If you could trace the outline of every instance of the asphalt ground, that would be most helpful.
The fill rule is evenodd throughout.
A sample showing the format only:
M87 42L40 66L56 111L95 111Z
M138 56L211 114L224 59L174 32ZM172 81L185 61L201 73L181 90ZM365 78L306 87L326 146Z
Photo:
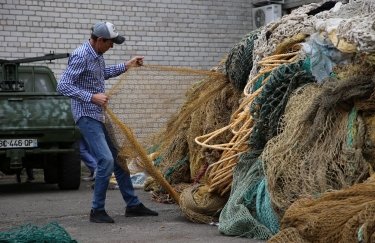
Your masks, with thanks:
M23 175L23 182L17 184L15 176L5 176L0 174L0 232L9 232L10 229L30 224L38 227L42 227L50 223L55 222L69 233L70 237L78 242L216 242L221 243L230 242L266 242L246 238L226 236L219 232L217 226L193 223L184 218L177 204L165 204L153 201L150 192L146 192L142 189L136 189L136 193L142 202L148 207L159 212L159 216L153 217L138 217L132 218L124 217L125 205L118 190L108 190L107 194L106 209L109 215L115 220L114 224L89 223L89 214L92 195L91 182L82 181L80 189L71 191L60 191L56 185L43 184L42 176L37 175L43 173L36 171L36 180L30 183L24 182L27 175Z

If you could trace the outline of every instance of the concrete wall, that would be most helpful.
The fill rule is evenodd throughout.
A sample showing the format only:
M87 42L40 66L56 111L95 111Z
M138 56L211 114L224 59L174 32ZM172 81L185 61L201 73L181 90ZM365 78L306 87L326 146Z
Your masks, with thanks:
M115 24L118 31L126 36L126 41L124 45L117 45L105 54L107 64L121 63L135 55L145 55L145 64L173 66L181 66L199 69L209 69L216 65L243 36L252 30L252 1L248 0L132 0L47 0L43 1L21 0L0 0L0 59L13 59L43 55L52 51L56 53L69 53L83 42L89 38L91 26L98 21L106 20ZM191 78L185 80L155 79L151 74L143 79L134 79L126 80L123 95L120 102L127 105L123 107L123 119L135 132L137 137L144 141L152 134L159 130L184 101L184 94L192 83L199 81ZM68 59L54 61L50 66L58 79ZM121 77L108 82L108 88L120 80L127 77ZM295 0L286 1L295 4ZM306 0L298 2L311 2Z

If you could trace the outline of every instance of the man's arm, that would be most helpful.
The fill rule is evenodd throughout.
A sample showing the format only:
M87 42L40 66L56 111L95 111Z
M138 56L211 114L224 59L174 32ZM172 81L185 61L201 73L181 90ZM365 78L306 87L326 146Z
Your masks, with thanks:
M88 92L77 87L76 83L79 79L80 74L84 72L85 68L85 59L78 55L72 55L69 59L67 69L63 73L58 83L57 88L57 92L61 93L61 94L75 99L79 99L86 102L90 102L92 98L92 94Z
M136 56L124 63L116 65L106 67L104 71L104 75L106 80L110 78L118 76L123 73L127 71L130 68L142 66L143 64L144 57L142 56Z

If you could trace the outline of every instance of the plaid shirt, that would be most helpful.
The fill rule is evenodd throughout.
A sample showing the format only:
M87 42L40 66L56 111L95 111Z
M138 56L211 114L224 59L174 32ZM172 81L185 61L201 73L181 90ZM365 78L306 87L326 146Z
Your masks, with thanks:
M67 69L62 74L57 86L57 91L62 94L71 98L71 106L73 117L76 123L81 116L87 116L102 122L104 122L104 115L102 107L91 102L92 95L105 92L105 80L118 76L126 71L125 63L106 67L103 56L95 52L95 51L87 40L85 43L72 52L69 58Z

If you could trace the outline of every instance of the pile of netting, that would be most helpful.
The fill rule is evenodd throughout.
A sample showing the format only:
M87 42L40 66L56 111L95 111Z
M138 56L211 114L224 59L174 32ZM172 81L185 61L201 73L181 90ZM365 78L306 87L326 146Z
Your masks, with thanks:
M297 243L320 242L375 242L375 183L374 178L369 178L367 181L342 190L326 192L318 198L302 198L295 202L286 212L281 222L281 230L267 242L274 243Z
M355 100L365 100L369 98L374 88L374 80L372 76L362 74L346 78L342 80L332 78L326 81L322 87L308 86L289 101L288 110L283 118L282 133L269 142L262 156L270 192L272 196L274 206L281 214L301 195L317 195L328 190L344 188L364 180L368 175L368 164L364 157L362 150L364 142L365 127L363 119L360 114L364 111L353 106Z
M250 107L251 113L256 121L251 134L248 140L250 148L245 154L241 156L238 163L235 168L234 181L232 185L232 190L231 195L220 216L220 224L219 229L229 235L240 235L252 238L266 239L278 231L278 220L272 208L269 194L266 185L267 183L262 166L262 161L258 158L262 152L267 141L276 135L278 131L278 122L293 91L306 84L315 81L307 69L304 59L295 63L280 66L268 74L268 82L264 85L261 93L255 98ZM260 221L263 225L259 224Z
M54 242L71 243L78 242L71 238L69 234L65 230L65 229L58 225L58 224L54 222L44 225L46 226L39 227L34 225L28 224L13 228L5 232L0 232L0 242L16 243L37 242Z
M375 55L374 2L367 0L344 3L333 1L306 5L262 28L251 32L232 48L224 61L212 72L146 66L143 70L165 72L169 75L195 76L197 81L187 93L185 102L181 108L168 122L165 129L153 141L154 146L142 160L153 178L147 181L146 190L153 190L154 199L163 202L177 202L186 218L194 222L207 223L219 220L219 230L222 234L260 239L269 239L273 242L344 242L348 239L361 239L364 243L373 240L375 222L372 212L371 196L364 197L371 187L363 182L371 175L375 159L375 101L374 87ZM125 158L131 154L127 141L115 128L113 133ZM120 89L116 85L114 96L122 97ZM344 207L338 200L345 200L349 208ZM117 120L114 127L121 127L121 120Z
M262 108L261 98L254 100L250 106L250 110L256 123L249 138L249 150L241 156L235 170L230 197L221 213L219 230L226 235L239 235L252 238L267 239L278 231L278 221L283 218L285 210L296 200L301 197L317 197L326 191L345 188L361 182L369 176L369 159L374 150L372 146L366 146L365 138L371 129L366 129L363 112L370 113L372 108L370 96L374 90L372 59L370 54L363 53L363 59L350 53L350 45L341 45L340 51L320 35L314 35L316 31L315 25L319 18L326 19L341 14L345 15L348 9L355 9L352 5L342 6L342 11L318 11L310 15L319 4L311 4L300 9L288 16L262 30L258 38L263 41L255 42L255 59L249 81L258 80L264 68L260 68L270 56L274 56L284 49L285 38L300 40L302 49L300 59L304 55L310 59L310 71L316 81L325 82L323 86L310 85L297 89L292 99L286 98L288 108L275 116L275 123L270 123L270 114L264 119L255 120ZM271 91L266 95L270 100L279 93ZM355 3L359 9L367 4L363 1ZM248 93L255 93L254 84L246 85L252 88ZM366 108L353 105L362 102L366 103ZM340 70L332 70L336 65L345 67ZM360 65L355 67L350 65L352 60ZM275 99L274 104L278 104L281 100ZM345 43L345 39L341 39L341 44ZM370 31L366 36L373 36ZM343 46L346 52L342 54ZM280 90L286 90L281 85ZM330 219L330 213L325 216ZM306 40L301 40L304 35ZM340 223L334 227L340 227Z

